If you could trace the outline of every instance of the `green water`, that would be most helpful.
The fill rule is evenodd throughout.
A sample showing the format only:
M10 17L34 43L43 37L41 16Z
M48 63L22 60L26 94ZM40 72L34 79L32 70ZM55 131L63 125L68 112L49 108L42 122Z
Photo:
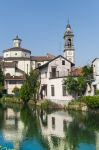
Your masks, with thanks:
M66 111L49 111L39 110L41 109L36 110L32 108L13 105L1 105L0 103L0 145L6 149L13 150L11 149L20 150L99 150L99 114L82 112ZM0 148L3 150L5 149Z

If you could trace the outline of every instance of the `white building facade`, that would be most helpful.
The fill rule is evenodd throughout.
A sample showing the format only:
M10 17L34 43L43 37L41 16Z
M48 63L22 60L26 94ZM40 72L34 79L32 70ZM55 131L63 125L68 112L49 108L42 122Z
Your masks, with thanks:
M41 82L40 89L40 98L43 99L47 99L52 101L56 103L62 104L66 104L67 103L72 99L74 98L70 95L68 93L65 88L64 81L66 78L67 77L68 77L71 72L71 70L74 65L74 64L70 62L70 61L63 57L63 56L60 55L54 58L54 59L43 65L39 67L39 68L41 75L40 80L41 78L40 84Z
M94 80L93 85L97 88L95 89L99 90L99 58L95 58L92 62L93 72L93 76Z
M25 79L25 74L29 74L31 70L36 68L41 65L42 65L47 62L54 58L54 56L49 54L46 55L48 56L31 56L31 51L27 49L22 48L21 45L21 41L22 41L17 35L15 39L13 39L13 47L9 49L4 50L3 52L3 56L0 60L1 60L1 64L3 67L3 69L5 77L5 89L6 89L8 94L13 94L13 89L16 87L21 88L22 85Z
M21 43L22 41L17 35L15 39L13 39L13 47L5 50L3 51L3 55L2 59L0 56L0 60L2 67L3 65L3 69L5 77L5 90L6 88L8 94L13 94L13 89L16 87L21 88L21 87L23 83L25 79L26 81L25 75L30 73L30 71L36 69L37 67L40 71L40 91L39 95L40 99L47 99L52 101L56 103L62 104L66 104L74 98L70 95L68 93L65 88L64 81L70 74L74 67L75 59L75 52L73 40L74 40L74 35L71 28L70 24L68 23L66 27L66 30L64 34L64 50L63 55L64 56L60 55L56 57L50 54L48 54L45 56L31 56L31 51L27 49L21 47ZM87 96L89 94L88 92Z

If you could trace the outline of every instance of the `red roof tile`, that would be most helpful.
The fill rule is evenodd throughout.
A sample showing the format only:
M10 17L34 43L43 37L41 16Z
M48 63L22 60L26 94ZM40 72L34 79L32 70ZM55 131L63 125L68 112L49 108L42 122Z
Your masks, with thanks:
M83 72L82 68L75 68L71 71L71 75L74 76L82 76L83 74L82 70Z
M54 57L55 59L55 56L50 54L47 54L47 56L31 56L31 60L34 61L49 61L53 59Z

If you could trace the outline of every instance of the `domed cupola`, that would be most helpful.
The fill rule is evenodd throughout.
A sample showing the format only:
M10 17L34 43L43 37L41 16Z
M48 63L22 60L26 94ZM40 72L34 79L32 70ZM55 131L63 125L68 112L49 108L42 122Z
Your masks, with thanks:
M18 36L18 34L13 40L13 47L5 50L3 50L4 56L4 58L11 60L11 59L15 60L18 59L19 61L19 57L21 60L23 58L30 59L31 51L27 49L22 48L21 45L21 41L22 41Z
M13 47L21 47L21 41L22 41L18 36L17 34L16 38L13 39Z

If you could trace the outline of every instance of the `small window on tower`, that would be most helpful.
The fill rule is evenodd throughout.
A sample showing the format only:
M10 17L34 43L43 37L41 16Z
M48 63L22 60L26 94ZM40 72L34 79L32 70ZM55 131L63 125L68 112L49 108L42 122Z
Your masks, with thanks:
M62 60L62 65L65 65L65 60Z
M71 39L68 39L68 47L71 47Z

